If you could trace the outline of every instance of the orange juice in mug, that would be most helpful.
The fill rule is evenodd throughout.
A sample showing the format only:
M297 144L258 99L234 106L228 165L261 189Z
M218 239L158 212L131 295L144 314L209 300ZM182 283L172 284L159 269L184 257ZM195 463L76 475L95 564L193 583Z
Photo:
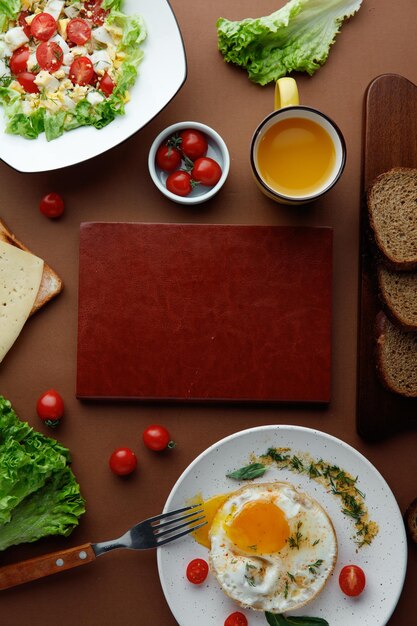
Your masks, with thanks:
M264 119L255 132L251 145L251 162L255 179L263 192L276 201L289 204L302 204L316 199L330 189L336 182L342 173L346 158L346 148L342 134L333 121L318 110L298 104L298 93L295 81L289 77L277 81L276 90L276 110Z

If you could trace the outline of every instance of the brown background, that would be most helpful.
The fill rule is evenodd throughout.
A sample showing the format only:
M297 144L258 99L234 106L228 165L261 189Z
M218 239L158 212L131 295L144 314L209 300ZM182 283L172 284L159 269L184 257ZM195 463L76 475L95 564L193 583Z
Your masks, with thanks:
M36 397L49 386L60 390L66 402L66 417L56 436L72 449L74 466L88 504L88 512L69 540L55 539L11 549L1 556L3 564L31 557L51 549L115 537L133 523L159 511L179 474L201 451L220 438L247 427L277 423L289 423L318 428L345 440L365 454L384 476L403 510L417 494L417 432L405 433L378 444L365 444L355 432L356 361L362 108L364 92L371 79L384 72L397 72L417 83L417 21L415 0L364 0L360 13L344 26L325 66L313 78L299 77L301 102L319 107L336 120L346 137L348 152L347 168L340 183L318 204L301 209L283 208L261 195L251 179L247 149L253 129L272 108L273 89L253 86L242 72L224 64L216 49L215 20L221 15L234 19L270 13L285 2L268 0L171 1L182 29L189 62L188 80L178 96L148 127L118 148L92 161L64 171L40 175L22 175L0 162L1 216L32 250L42 256L63 276L66 288L60 298L31 320L0 368L0 392L11 400L19 414L41 429L35 414ZM80 222L90 220L278 224L334 226L335 250L332 401L328 409L307 408L158 405L82 404L75 399L78 244ZM1 624L23 626L75 625L174 626L175 622L164 600L159 583L154 552L109 554L93 565L1 594ZM223 191L210 203L194 208L183 208L163 198L151 183L147 171L147 154L153 137L167 125L187 118L211 124L225 139L231 152L231 171ZM405 626L416 615L417 547L411 545L405 588L390 625ZM140 439L143 428L154 421L167 424L179 445L171 454L156 456L144 449ZM113 447L129 444L139 456L139 471L127 481L121 481L108 472L107 459ZM65 197L67 210L61 221L51 222L39 214L36 206L41 195L55 189Z

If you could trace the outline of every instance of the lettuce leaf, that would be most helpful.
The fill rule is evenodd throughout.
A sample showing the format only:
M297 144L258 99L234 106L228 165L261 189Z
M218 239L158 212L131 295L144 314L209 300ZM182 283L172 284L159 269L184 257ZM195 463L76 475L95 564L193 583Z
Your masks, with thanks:
M21 9L21 0L0 0L0 13L5 15L11 19L15 18Z
M219 51L223 54L225 61L233 63L246 69L251 80L259 84L264 85L294 71L304 71L311 75L327 60L330 49L345 19L355 14L361 6L363 0L290 0L285 6L268 16L255 19L250 18L239 21L230 21L221 17L217 23Z

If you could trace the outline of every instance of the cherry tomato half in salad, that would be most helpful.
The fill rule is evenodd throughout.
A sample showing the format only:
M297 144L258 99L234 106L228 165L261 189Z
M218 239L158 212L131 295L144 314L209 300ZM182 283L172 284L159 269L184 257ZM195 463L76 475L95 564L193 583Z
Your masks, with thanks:
M35 82L34 82L36 78L36 74L29 72L22 72L17 75L17 80L19 83L27 93L39 93L39 89Z
M205 135L198 130L190 129L182 131L179 135L181 139L180 147L183 154L193 161L198 158L205 156L208 148L208 144Z
M39 65L42 70L46 70L49 72L54 72L58 70L61 66L63 62L63 52L60 46L56 43L52 41L43 42L37 47L36 52L36 58Z
M143 440L146 447L151 450L156 451L161 451L175 446L175 442L172 440L168 431L164 426L154 424L146 428L143 434Z
M81 56L75 59L71 65L69 75L70 80L73 84L77 84L83 86L88 85L92 79L94 75L94 69L93 64L89 58Z
M31 29L30 25L26 21L26 17L27 17L32 14L29 11L25 10L26 11L21 11L18 17L18 22L19 26L23 28L25 34L29 39L31 36Z
M99 81L99 89L103 92L106 97L110 96L114 90L115 84L112 79L109 75L108 73L105 73Z
M51 192L42 197L39 206L41 213L50 218L55 218L59 217L63 214L64 210L64 202L61 196L55 192Z
M169 175L166 181L166 186L168 190L176 195L182 196L186 196L192 191L193 185L191 175L187 172L180 170L174 172Z
M196 160L191 174L192 178L200 183L205 186L213 186L217 184L221 177L222 171L218 163L213 159L209 157L203 157Z
M193 584L198 585L203 583L207 577L209 570L207 562L203 559L198 558L191 561L188 565L186 571L187 580Z
M31 33L35 38L41 41L47 41L56 33L57 27L57 23L53 16L48 13L43 12L36 15L32 21L30 25Z
M109 11L102 8L101 4L102 4L101 0L87 0L84 4L84 14L91 19L94 25L98 26L102 25L109 12Z
M73 43L77 45L83 45L90 40L91 36L91 28L89 24L84 19L80 18L75 18L70 20L68 24L66 33L69 40Z
M30 52L27 46L23 46L14 51L10 59L10 69L12 74L17 75L22 72L27 72L27 62L30 56Z
M62 397L54 389L50 389L41 395L37 402L36 408L39 418L50 427L56 427L63 416L64 412L64 403Z
M137 458L134 452L129 448L122 447L114 450L110 457L109 461L109 465L112 472L117 475L122 476L128 475L132 473L135 469L137 465Z
M224 626L248 626L248 621L245 615L240 612L234 612L227 617L224 623Z
M349 596L359 596L363 591L366 584L366 579L364 571L359 566L353 565L349 565L342 568L339 577L339 584L343 593Z
M181 163L181 155L177 148L163 144L158 149L156 155L156 163L159 168L166 172L172 172L178 169Z

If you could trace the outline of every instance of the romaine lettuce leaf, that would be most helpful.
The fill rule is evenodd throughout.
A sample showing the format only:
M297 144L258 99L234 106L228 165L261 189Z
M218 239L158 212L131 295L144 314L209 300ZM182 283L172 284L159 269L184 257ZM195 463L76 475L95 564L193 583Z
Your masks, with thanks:
M21 9L21 0L0 0L0 14L3 14L12 19L17 16Z
M227 62L231 62L246 69L251 80L262 85L269 83L293 71L304 71L311 75L327 60L330 48L345 19L355 14L360 8L362 0L290 0L285 6L268 16L255 19L248 18L241 21L230 21L221 17L217 23L219 49Z

